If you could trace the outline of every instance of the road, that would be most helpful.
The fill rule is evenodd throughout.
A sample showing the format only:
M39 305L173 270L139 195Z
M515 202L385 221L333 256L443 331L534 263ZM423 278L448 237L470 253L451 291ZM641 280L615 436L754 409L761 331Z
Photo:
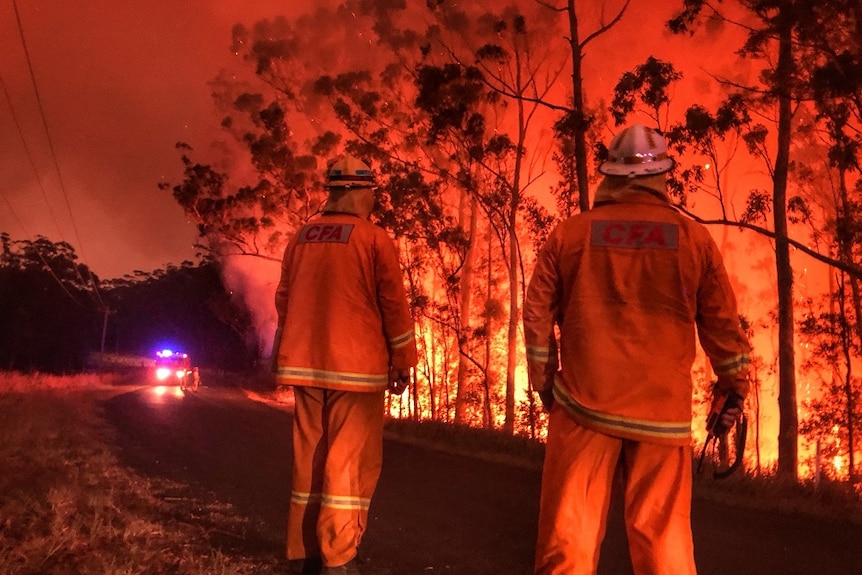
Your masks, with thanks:
M290 410L250 399L238 388L205 387L195 394L156 394L152 388L136 388L111 399L103 406L106 419L116 430L115 438L122 460L142 474L172 480L188 486L189 493L232 505L248 522L242 533L224 533L222 545L270 562L282 553L290 488ZM372 506L369 527L360 551L362 558L392 568L397 575L525 575L530 574L537 519L540 471L452 454L386 439L383 471ZM862 526L734 507L696 499L693 509L696 557L700 575L862 575ZM602 549L599 575L631 575L621 514L615 505Z

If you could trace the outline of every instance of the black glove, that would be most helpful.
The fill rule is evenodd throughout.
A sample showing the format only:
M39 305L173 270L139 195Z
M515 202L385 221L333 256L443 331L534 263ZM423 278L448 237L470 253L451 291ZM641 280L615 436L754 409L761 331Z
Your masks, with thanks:
M552 388L547 390L542 390L538 391L538 394L543 407L546 412L550 412L551 408L555 401Z
M742 410L744 403L744 398L735 392L731 391L723 391L716 388L714 391L713 401L707 418L706 429L709 434L717 436L722 436L728 433L732 426L732 422L728 424L725 420L725 416L729 410L736 409Z

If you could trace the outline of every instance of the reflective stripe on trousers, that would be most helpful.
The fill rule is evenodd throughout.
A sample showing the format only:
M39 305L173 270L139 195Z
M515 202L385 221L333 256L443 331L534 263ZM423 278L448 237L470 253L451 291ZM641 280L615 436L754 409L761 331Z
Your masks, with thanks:
M615 470L620 465L624 484L624 514L632 564L635 575L696 575L690 519L692 475L691 448L624 440L592 431L576 423L558 403L551 410L543 472L535 569L535 575L592 575L596 573L601 543L604 537Z
M287 559L321 556L325 565L339 566L354 558L367 524L369 505L380 474L382 462L382 435L384 408L384 392L346 392L307 387L295 387L295 406L293 432L294 456L287 536Z

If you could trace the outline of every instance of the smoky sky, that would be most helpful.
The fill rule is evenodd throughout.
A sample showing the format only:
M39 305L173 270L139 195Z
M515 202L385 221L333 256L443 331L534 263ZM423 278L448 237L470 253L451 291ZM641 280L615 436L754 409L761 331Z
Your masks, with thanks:
M223 70L242 70L242 62L229 50L232 25L283 15L290 17L316 2L265 0L156 0L145 2L118 2L114 0L1 0L0 5L0 77L6 90L0 89L0 227L14 239L30 239L37 235L72 244L81 260L104 280L195 259L196 230L168 192L157 189L160 182L175 184L182 179L182 167L175 145L180 140L201 151L222 137L209 83ZM680 50L662 29L664 14L635 1L615 34L589 44L584 65L588 99L610 99L609 90L622 73L651 55L678 63ZM723 45L708 41L687 66L720 73ZM615 12L617 3L609 2L585 10L584 31ZM711 89L709 79L689 84L707 94ZM19 19L27 50L26 54L18 25Z
M167 191L158 190L159 182L179 183L183 171L175 145L179 140L201 148L218 138L218 120L207 83L223 69L242 66L230 51L230 29L238 22L249 23L299 7L297 2L225 0L118 2L111 0L17 0L17 18L13 0L0 2L0 73L5 91L0 87L0 227L14 239L30 239L37 235L72 244L81 260L106 279L195 259L196 231Z

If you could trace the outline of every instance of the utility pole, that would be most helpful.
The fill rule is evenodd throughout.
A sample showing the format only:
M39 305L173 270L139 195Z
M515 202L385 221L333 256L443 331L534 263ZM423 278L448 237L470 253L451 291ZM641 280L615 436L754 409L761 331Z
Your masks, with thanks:
M103 314L103 326L101 338L100 359L100 373L104 368L105 342L109 314L116 312L105 305L102 310Z

